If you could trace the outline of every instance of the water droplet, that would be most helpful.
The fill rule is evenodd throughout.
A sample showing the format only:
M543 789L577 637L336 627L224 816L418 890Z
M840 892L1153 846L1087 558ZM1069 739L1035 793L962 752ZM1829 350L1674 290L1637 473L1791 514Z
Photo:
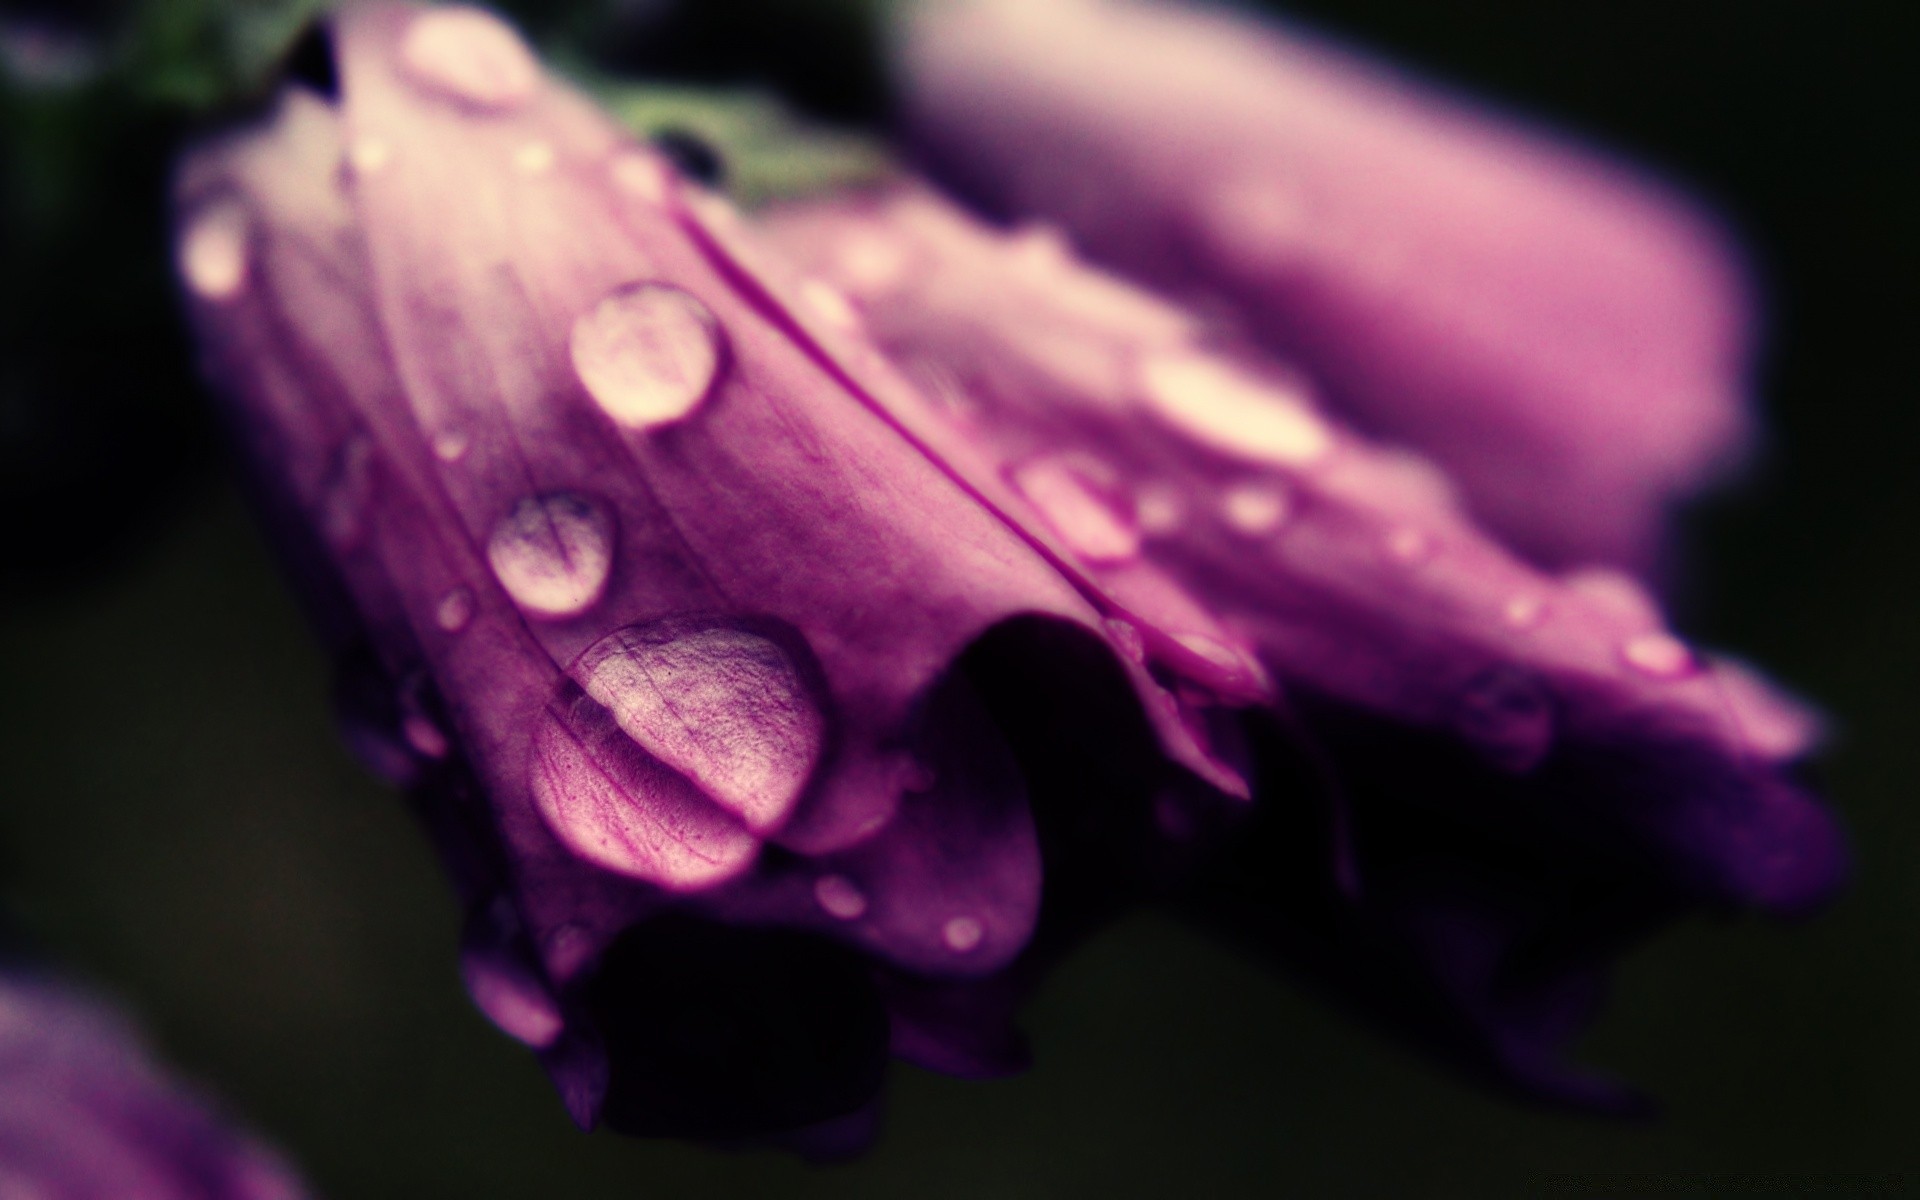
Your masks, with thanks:
M550 707L535 732L529 760L530 790L544 822L571 852L607 870L682 892L709 888L748 869L757 853L759 843L738 820L685 778L633 743L608 710L586 696L578 696L563 710Z
M978 948L984 940L985 930L980 920L970 916L957 916L946 921L942 928L942 938L948 948L957 953L968 953Z
M354 140L347 151L348 160L355 172L362 175L371 175L380 171L391 161L392 153L390 145L382 139L372 136L363 136Z
M450 745L444 733L428 718L421 714L409 714L402 721L402 731L409 745L425 757L437 760L444 759L450 751Z
M465 629L471 622L475 613L475 600L472 590L464 586L458 586L446 593L435 608L435 622L441 630L448 633L457 633Z
M457 462L465 456L470 446L470 439L466 431L457 429L444 429L435 433L431 440L432 449L436 457L444 462L451 463Z
M1171 426L1210 449L1249 460L1297 468L1317 463L1333 448L1333 432L1298 393L1251 376L1214 357L1185 351L1155 355L1141 366L1141 390L1151 410Z
M178 247L176 264L191 290L203 299L217 302L233 299L244 290L248 275L248 221L245 209L238 200L224 199L207 204L192 218Z
M1592 601L1610 613L1626 621L1649 625L1662 624L1664 618L1657 601L1638 580L1622 571L1605 567L1586 567L1569 572L1562 577L1562 582L1567 588Z
M1503 665L1483 672L1470 680L1456 701L1452 716L1455 729L1497 766L1517 774L1536 768L1552 748L1555 720L1554 704L1544 683L1531 673Z
M1289 502L1286 490L1268 481L1249 481L1233 485L1223 495L1220 509L1222 518L1233 530L1250 537L1261 537L1272 533L1285 523L1289 514Z
M501 1031L527 1045L544 1049L557 1040L565 1024L556 1004L543 986L526 969L501 963L495 954L470 951L461 956L460 969L463 984L476 1007Z
M597 500L575 493L558 492L523 499L494 529L487 544L487 559L503 588L522 610L535 617L554 619L576 616L599 601L611 572L615 525L611 513Z
M1432 538L1422 530L1412 527L1400 527L1390 532L1386 539L1387 552L1395 561L1409 565L1417 563L1429 556L1433 549Z
M610 711L625 734L665 765L685 775L721 806L740 816L752 830L765 831L778 826L798 800L822 754L827 720L790 653L773 639L734 625L676 619L645 626L629 626L600 639L581 656L574 675L591 697Z
M859 327L861 320L848 300L840 291L829 284L817 279L808 279L800 285L801 298L817 315L830 324L843 329L854 329Z
M1539 625L1545 616L1546 602L1540 596L1532 594L1520 594L1509 599L1502 608L1502 617L1508 626L1518 630L1530 629Z
M668 197L670 177L669 168L656 156L637 151L627 151L615 158L610 169L613 181L620 190L655 206L664 205Z
M543 174L552 169L556 161L556 152L549 142L535 140L524 144L515 151L512 159L514 168L522 174L531 175Z
M1029 500L1072 551L1095 563L1122 562L1136 557L1140 550L1140 534L1133 524L1091 490L1069 463L1057 458L1032 459L1014 469L1011 482Z
M837 260L840 273L855 291L869 296L890 290L904 280L908 267L907 256L903 249L891 239L872 233L858 233L848 237L840 243Z
M1691 650L1680 640L1665 632L1654 631L1634 636L1622 644L1621 653L1626 662L1640 672L1658 678L1677 678L1691 673L1696 668L1696 661Z
M1139 491L1135 500L1135 517L1140 529L1148 535L1161 536L1172 534L1180 528L1185 518L1185 504L1178 489L1168 485L1148 485Z
M444 95L482 109L503 110L517 107L532 97L540 83L540 65L516 32L499 18L473 7L444 7L422 12L411 21L399 50L403 69L414 81Z
M831 916L844 921L856 920L866 913L868 906L868 900L862 891L845 875L830 874L819 877L814 884L814 896L820 907Z
M720 370L723 345L720 324L706 305L685 291L663 284L639 283L616 289L574 323L569 344L576 374L599 406L616 422L632 429L648 429L679 420L691 413L710 392Z

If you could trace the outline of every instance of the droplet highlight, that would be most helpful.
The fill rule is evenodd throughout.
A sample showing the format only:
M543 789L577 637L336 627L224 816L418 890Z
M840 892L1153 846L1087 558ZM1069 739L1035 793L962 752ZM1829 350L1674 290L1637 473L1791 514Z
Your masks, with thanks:
M1520 594L1508 599L1502 608L1502 618L1509 627L1518 630L1534 629L1543 621L1546 611L1546 603L1542 597L1531 594Z
M1054 457L1028 461L1012 472L1013 485L1028 499L1071 550L1093 563L1116 563L1136 558L1142 543L1138 529L1089 487L1070 464Z
M945 922L942 928L942 940L952 952L964 954L972 952L982 944L985 934L985 929L981 921L971 916L956 916Z
M865 914L869 905L865 894L845 875L831 874L819 877L814 884L814 896L821 909L834 918L844 921L856 920Z
M1692 673L1696 667L1696 660L1691 650L1685 643L1665 632L1655 631L1631 637L1621 645L1621 655L1627 663L1642 674L1658 678L1677 678Z
M1189 351L1155 355L1141 367L1141 392L1151 411L1165 423L1205 447L1239 458L1293 468L1306 467L1324 458L1334 444L1331 430L1298 393L1254 377L1218 359Z
M435 624L445 633L458 633L467 628L475 614L475 598L471 589L461 586L448 591L440 600L435 609Z
M807 279L800 286L801 298L816 315L829 324L838 328L851 330L860 327L860 318L844 294L830 284L817 279Z
M248 278L248 221L245 209L236 199L222 199L206 205L190 221L177 249L177 267L193 293L206 301L219 302L231 300L245 290Z
M1222 496L1220 506L1221 519L1234 531L1248 537L1262 537L1277 531L1289 517L1289 499L1285 490L1270 482L1255 481L1232 485Z
M611 574L615 519L600 501L577 493L557 492L523 499L495 528L487 543L487 560L500 584L522 611L537 618L558 619L579 615L599 601Z
M688 778L719 805L738 816L753 830L764 832L778 826L797 802L822 755L827 721L792 654L772 638L729 624L678 619L618 630L589 647L577 664L573 675L590 696L610 712L622 731L657 760Z
M1433 549L1432 539L1425 531L1412 527L1402 527L1393 530L1388 534L1385 543L1388 555L1395 561L1405 565L1417 564L1429 557Z
M617 288L574 322L569 350L577 377L600 408L619 425L636 430L651 429L684 419L706 398L719 374L723 350L722 328L709 308L690 293L665 284L639 283Z
M405 73L415 82L436 93L484 110L501 111L519 107L534 95L540 83L539 63L517 33L497 16L471 7L448 7L425 10L411 21L400 46L400 62Z
M391 146L385 141L375 136L364 136L354 140L347 150L348 162L357 174L370 176L379 172L387 166L392 156Z
M543 141L533 141L524 144L515 150L512 161L515 169L523 175L537 175L544 174L552 169L556 162L556 152L550 143Z

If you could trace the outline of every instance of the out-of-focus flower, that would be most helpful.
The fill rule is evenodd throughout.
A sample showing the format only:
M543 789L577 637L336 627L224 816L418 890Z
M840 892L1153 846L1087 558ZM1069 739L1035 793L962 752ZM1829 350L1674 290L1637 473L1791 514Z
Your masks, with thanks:
M1589 1009L1606 947L1658 917L1700 902L1794 911L1830 892L1842 861L1831 820L1783 772L1814 740L1815 720L1734 665L1705 659L1672 636L1653 601L1627 576L1597 569L1555 577L1524 564L1474 527L1435 467L1342 430L1314 405L1311 380L1284 364L1226 343L1189 315L1077 262L1058 235L1044 228L998 233L924 191L902 187L888 194L791 206L768 222L778 241L820 279L846 292L874 340L928 390L951 401L950 438L983 455L1035 505L1105 587L1159 616L1133 581L1154 570L1233 631L1232 652L1253 657L1285 687L1284 701L1254 721L1253 738L1268 750L1255 801L1294 838L1260 838L1269 861L1248 863L1252 875L1294 862L1295 905L1220 914L1234 923L1340 926L1263 932L1346 986L1383 973L1381 955L1399 956L1466 1021L1476 1047L1507 1080L1574 1099L1609 1099L1599 1085L1563 1074L1554 1057ZM1328 841L1300 832L1300 791L1340 791L1348 862L1316 871ZM1365 988L1416 1024L1432 1022L1431 999L1386 994L1409 983L1393 975ZM1301 778L1302 746L1315 754L1328 779Z
M942 173L999 212L1058 220L1094 257L1183 295L1226 300L1260 341L1313 374L1329 401L1372 432L1418 447L1448 469L1476 514L1519 550L1555 567L1603 561L1642 570L1657 556L1665 507L1729 465L1750 438L1743 402L1751 324L1746 286L1714 225L1634 174L1318 43L1220 12L1134 0L931 0L902 23L900 83L910 130Z
M297 1200L306 1194L275 1156L218 1120L201 1098L157 1072L135 1035L114 1012L68 986L11 967L0 983L0 1196L32 1200Z
M1035 974L1084 927L1203 856L1219 830L1246 825L1256 776L1255 833L1305 879L1296 897L1225 883L1200 901L1323 968L1336 985L1502 1079L1579 1101L1616 1098L1557 1064L1611 943L1688 904L1801 908L1830 888L1839 864L1832 825L1781 773L1812 737L1811 719L1742 672L1690 651L1625 575L1542 575L1477 531L1433 468L1336 426L1300 375L1150 296L1079 266L1056 236L995 234L912 189L788 212L756 230L550 79L507 26L472 9L353 8L336 19L337 99L290 88L267 126L205 147L179 173L179 262L213 372L229 393L265 505L344 664L342 695L362 757L413 790L469 908L462 972L475 1001L501 1028L538 1050L579 1122L711 1138L786 1134L826 1150L863 1136L887 1052L948 1072L992 1075L1020 1064L1011 1008ZM1326 809L1302 765L1319 761L1352 792Z

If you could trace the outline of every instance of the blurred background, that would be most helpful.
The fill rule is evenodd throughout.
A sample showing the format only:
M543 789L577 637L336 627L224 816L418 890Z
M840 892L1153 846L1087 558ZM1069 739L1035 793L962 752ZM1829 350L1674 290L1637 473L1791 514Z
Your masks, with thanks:
M1287 6L1290 16L1647 161L1723 210L1753 251L1770 315L1760 397L1772 435L1766 463L1745 486L1692 514L1681 628L1751 659L1834 714L1839 735L1821 770L1858 846L1858 882L1832 911L1798 926L1691 923L1630 956L1585 1055L1659 1096L1661 1120L1624 1125L1527 1112L1436 1073L1223 946L1149 915L1110 930L1057 973L1028 1013L1039 1065L1015 1082L969 1085L897 1067L881 1146L849 1167L577 1133L532 1058L469 1008L455 974L453 898L399 798L348 760L330 726L327 670L234 487L171 300L163 182L179 139L246 108L310 6L261 0L30 4L0 2L5 267L0 322L0 903L36 945L131 1005L173 1062L219 1091L332 1197L1433 1195L1531 1195L1570 1172L1884 1172L1918 1168L1920 1014L1920 735L1920 553L1920 407L1914 384L1917 57L1899 6L1862 0L1621 0L1608 6L1484 0L1319 0ZM602 70L774 85L816 116L884 124L885 89L873 32L880 0L609 0L529 6L517 14L547 47ZM1725 1183L1697 1176L1665 1194L1726 1195Z

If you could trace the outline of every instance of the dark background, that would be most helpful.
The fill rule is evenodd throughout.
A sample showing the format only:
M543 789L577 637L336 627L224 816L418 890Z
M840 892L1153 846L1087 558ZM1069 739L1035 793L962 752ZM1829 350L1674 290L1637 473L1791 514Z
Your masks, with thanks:
M1823 775L1858 844L1858 882L1832 911L1800 926L1692 923L1630 957L1586 1056L1644 1084L1666 1104L1659 1122L1627 1126L1528 1112L1477 1093L1374 1039L1262 968L1161 919L1142 917L1097 940L1055 977L1029 1012L1039 1067L1013 1083L966 1084L897 1068L881 1147L857 1165L822 1170L770 1153L727 1153L575 1133L532 1059L470 1010L455 978L453 901L397 797L363 775L336 745L325 704L327 671L235 493L165 302L165 224L154 187L181 113L110 95L75 117L7 100L8 250L0 348L0 890L15 921L48 951L135 1006L163 1049L298 1159L321 1191L335 1197L1438 1195L1534 1195L1558 1172L1912 1172L1920 1074L1920 803L1919 685L1919 405L1914 394L1915 43L1896 5L1859 3L1403 3L1351 0L1293 7L1325 28L1648 160L1722 207L1754 251L1771 316L1760 398L1773 433L1768 461L1747 487L1694 516L1686 630L1753 659L1833 712L1839 732ZM877 93L846 5L715 3L615 46L629 61L772 76L839 116L870 112ZM1699 1177L1672 1194L1730 1194Z

